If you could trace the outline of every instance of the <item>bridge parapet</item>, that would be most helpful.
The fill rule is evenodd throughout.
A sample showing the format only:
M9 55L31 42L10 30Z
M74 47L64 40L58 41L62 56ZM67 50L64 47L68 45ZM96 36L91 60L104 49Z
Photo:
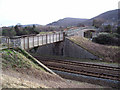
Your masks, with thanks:
M19 36L20 37L16 36L11 38L9 37L4 37L6 36L2 37L1 36L1 40L2 48L17 48L18 47L24 49L28 49L42 45L47 44L48 44L61 41L64 40L64 36L63 32L56 32L58 33L47 34L43 34L33 35L35 34L31 35L27 35Z
M81 27L77 29L70 29L64 33L68 36L72 36L77 35L84 37L84 32L87 31L92 30L97 31L97 29L96 28L91 26L92 27Z

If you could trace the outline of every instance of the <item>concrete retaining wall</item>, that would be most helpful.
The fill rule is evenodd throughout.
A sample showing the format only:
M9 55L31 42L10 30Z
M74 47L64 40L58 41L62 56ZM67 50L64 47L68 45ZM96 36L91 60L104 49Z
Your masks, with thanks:
M33 52L36 53L40 55L53 55L56 56L54 55L58 56L69 57L76 58L91 59L98 59L98 57L90 53L86 50L77 45L68 39L66 37L65 41L61 42L57 42L52 44L44 45L37 48L36 51Z
M40 55L52 55L56 56L54 55L59 56L63 56L63 42L56 42L52 44L43 45L43 46L36 47L36 51L35 49L30 50L34 53L36 53Z
M92 54L86 50L79 46L73 42L66 38L64 42L64 56L67 57L74 57L78 58L91 59L98 59L98 57Z

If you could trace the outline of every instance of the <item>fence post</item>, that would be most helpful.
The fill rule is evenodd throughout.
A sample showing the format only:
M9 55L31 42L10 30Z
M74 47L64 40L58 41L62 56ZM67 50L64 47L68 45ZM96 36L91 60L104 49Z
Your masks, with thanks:
M65 32L63 32L63 42L65 39Z
M42 46L43 44L43 34L42 36Z
M56 43L57 41L57 32L56 34Z
M39 45L39 36L37 36L38 42L38 47Z
M27 39L28 43L28 50L29 48L29 36L27 36L28 41Z
M9 36L8 38L8 48L10 48L10 46L9 43L10 45L9 40Z
M6 44L8 41L8 37L6 37ZM1 40L2 40L2 39L1 38Z
M59 34L59 42L60 40L60 32Z
M24 42L23 43L24 45L23 46L25 50L25 37L23 37Z
M46 45L47 43L47 33L46 35Z
M54 32L53 34L53 43L54 41Z
M33 48L34 46L34 34L33 36Z
M51 34L49 34L50 35L49 38L51 44Z

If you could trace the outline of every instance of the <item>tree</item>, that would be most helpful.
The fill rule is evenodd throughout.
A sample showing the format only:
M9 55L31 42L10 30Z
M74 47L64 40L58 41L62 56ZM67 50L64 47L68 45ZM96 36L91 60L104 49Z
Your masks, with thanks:
M118 25L116 33L117 32L119 35L120 33L120 25L119 27Z
M92 26L97 27L95 28L100 28L102 24L104 21L105 20L99 19L94 19L93 22Z
M37 28L35 27L37 26L33 25L33 29Z
M104 27L104 31L110 33L112 32L112 26L110 25L108 25Z
M16 32L16 36L17 34L19 37L20 33L20 30L17 24L14 28Z
M13 27L9 27L7 28L3 28L2 33L3 36L6 36L11 37L16 35L16 32L14 28Z

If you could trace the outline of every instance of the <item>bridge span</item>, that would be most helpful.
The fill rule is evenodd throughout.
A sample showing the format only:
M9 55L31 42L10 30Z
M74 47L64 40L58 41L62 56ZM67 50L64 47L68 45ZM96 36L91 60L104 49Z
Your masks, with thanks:
M91 27L82 27L77 29L72 30L74 29L69 29L68 31L62 32L58 32L50 34L44 34L30 35L26 35L20 36L10 37L12 38L3 36L2 37L1 41L2 45L0 44L2 48L14 48L18 47L26 50L28 49L32 49L31 48L43 45L52 43L59 42L64 40L65 36L69 36L67 37L77 35L84 37L85 37L86 33L84 32L92 31L92 35L96 34L94 33L96 30L95 28ZM86 34L89 35L89 33Z
M9 38L10 37L2 37L2 45L3 43L2 47L5 48L14 48L18 47L26 50L28 49L32 49L31 48L43 45L57 42L65 40L64 39L64 32L59 32L55 33L49 34L44 34L30 35L26 35L13 37Z

